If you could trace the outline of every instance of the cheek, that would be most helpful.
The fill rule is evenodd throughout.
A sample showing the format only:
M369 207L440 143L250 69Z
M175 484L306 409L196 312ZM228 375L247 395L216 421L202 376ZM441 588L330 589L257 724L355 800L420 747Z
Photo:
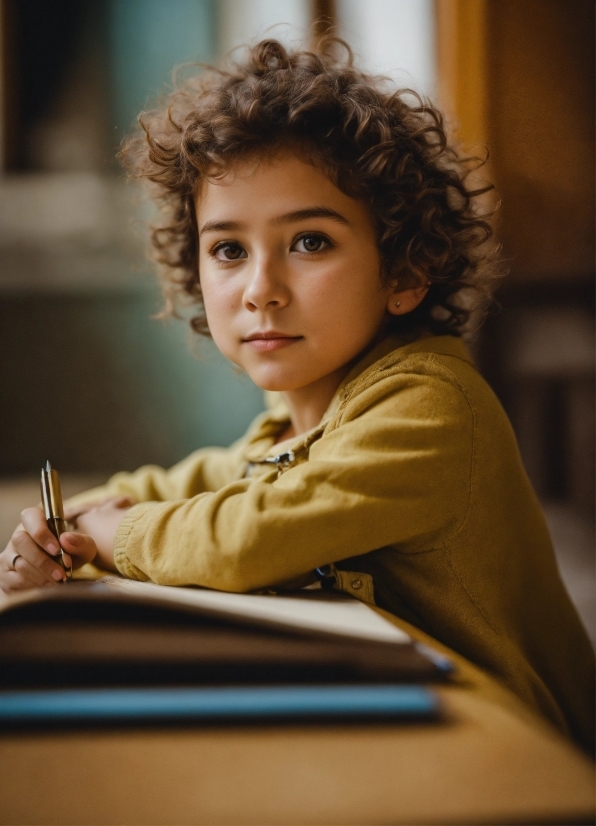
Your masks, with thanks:
M221 323L233 313L238 302L232 280L220 278L212 278L208 272L201 276L201 286L204 304L206 313L209 323L216 322Z
M218 349L233 362L237 362L238 337L234 329L234 320L238 314L239 303L236 294L230 283L222 279L211 279L206 275L201 281L203 300L208 327L213 341Z
M317 279L313 279L303 297L305 306L308 306L310 316L326 320L330 333L330 328L345 328L347 324L352 328L366 328L377 323L384 316L385 306L384 292L377 269L371 268L369 259L364 261L351 260L348 267L331 268Z

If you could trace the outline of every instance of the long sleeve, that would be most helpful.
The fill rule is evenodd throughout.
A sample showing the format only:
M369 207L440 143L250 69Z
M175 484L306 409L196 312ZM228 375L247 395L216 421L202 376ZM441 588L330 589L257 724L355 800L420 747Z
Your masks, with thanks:
M187 499L201 493L218 490L243 474L245 463L243 456L246 444L254 430L258 428L264 416L259 416L246 435L228 448L213 447L199 449L168 470L154 465L146 465L131 473L121 472L111 477L105 485L88 490L69 499L67 505L75 507L84 503L97 501L113 496L129 495L139 502L161 502Z
M464 395L439 376L417 375L413 372L379 382L341 407L319 440L311 445L309 459L287 469L278 479L275 469L262 477L236 480L215 492L206 492L185 500L141 504L131 509L121 524L115 543L115 561L120 571L128 577L166 584L196 584L221 590L247 591L292 579L322 565L391 545L425 549L458 527L468 503L473 420Z

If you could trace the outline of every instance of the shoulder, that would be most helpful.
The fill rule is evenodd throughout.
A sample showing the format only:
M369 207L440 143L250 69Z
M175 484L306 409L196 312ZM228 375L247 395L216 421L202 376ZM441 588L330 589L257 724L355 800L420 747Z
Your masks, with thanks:
M335 420L337 424L365 415L392 415L418 419L457 418L461 420L472 418L477 396L485 383L474 367L466 346L461 340L450 336L440 336L422 340L390 350L347 381L340 390Z

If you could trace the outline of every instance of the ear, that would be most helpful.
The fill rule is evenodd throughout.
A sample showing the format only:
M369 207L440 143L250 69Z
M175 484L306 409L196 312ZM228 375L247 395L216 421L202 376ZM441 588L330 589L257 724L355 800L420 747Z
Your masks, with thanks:
M404 315L414 310L422 302L426 295L430 286L430 282L425 282L417 286L405 289L399 290L397 284L389 295L386 309L390 314L395 316Z

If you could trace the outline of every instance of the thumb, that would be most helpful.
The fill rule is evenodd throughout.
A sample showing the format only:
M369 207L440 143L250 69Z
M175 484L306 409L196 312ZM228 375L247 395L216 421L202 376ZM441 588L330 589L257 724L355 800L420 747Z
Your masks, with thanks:
M72 532L66 532L60 535L60 543L64 550L72 559L73 568L77 568L94 560L98 552L95 540L90 536L85 534Z

